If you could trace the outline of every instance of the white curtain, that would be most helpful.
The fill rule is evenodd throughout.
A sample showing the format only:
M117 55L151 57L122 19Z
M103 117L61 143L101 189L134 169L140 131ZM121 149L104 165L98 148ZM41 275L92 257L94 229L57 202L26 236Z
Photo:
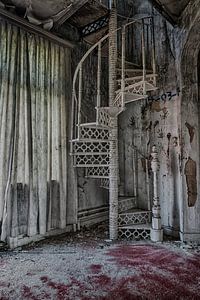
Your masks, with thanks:
M17 27L1 20L0 25L0 205L1 239L5 240L8 236L15 237L21 235L33 235L38 233L43 234L47 231L54 228L64 228L67 222L66 218L67 196L67 150L68 146L67 135L68 118L67 113L67 102L70 96L70 49L59 46L39 36L30 34Z

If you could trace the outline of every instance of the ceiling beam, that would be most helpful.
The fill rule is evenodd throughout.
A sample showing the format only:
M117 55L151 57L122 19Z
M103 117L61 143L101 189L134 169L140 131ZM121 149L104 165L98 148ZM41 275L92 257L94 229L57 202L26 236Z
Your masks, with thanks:
M54 27L57 28L59 27L64 23L73 15L83 6L88 2L90 1L88 0L74 0L72 4L70 5L70 9L67 11L66 12L60 19L55 22Z

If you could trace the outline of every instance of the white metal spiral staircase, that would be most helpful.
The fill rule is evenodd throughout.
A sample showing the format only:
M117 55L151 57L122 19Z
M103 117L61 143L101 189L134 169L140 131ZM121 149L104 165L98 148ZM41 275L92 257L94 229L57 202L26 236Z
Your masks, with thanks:
M117 155L118 147L116 141L112 138L113 129L117 137L117 116L124 111L127 104L136 101L147 98L147 93L156 89L156 76L154 36L153 22L151 17L147 17L139 20L133 20L116 30L114 26L110 25L110 33L105 36L87 51L79 63L76 69L73 81L72 116L71 125L71 154L73 157L73 165L77 168L85 168L85 177L100 179L102 187L115 190L110 192L116 193L115 189L116 185L111 187L113 174L115 182L119 176L117 166L113 166L112 155ZM147 210L142 210L138 209L138 200L135 195L132 197L119 197L116 204L110 200L110 238L113 239L112 230L113 226L117 227L118 232L117 236L121 237L139 239L146 239L150 237L151 219L151 206L149 202ZM96 91L96 119L92 121L88 121L87 114L83 108L84 91L83 82L84 82L83 73L84 63L90 55L96 53L97 55L97 66ZM141 39L142 67L126 62L126 44L127 28L137 25L140 29ZM107 105L102 105L101 99L102 71L102 50L105 46L105 42L109 42L110 49L109 62L110 66L109 86L110 90L114 89L114 94L113 101ZM120 50L121 54L120 63L117 64L115 54L119 45L113 43L117 42L116 35L120 36ZM151 53L147 53L146 42L146 33L151 34L148 37L148 43L150 42ZM151 57L151 68L147 71L146 59L149 54ZM117 215L117 225L116 222L116 213ZM111 213L114 208L114 214Z

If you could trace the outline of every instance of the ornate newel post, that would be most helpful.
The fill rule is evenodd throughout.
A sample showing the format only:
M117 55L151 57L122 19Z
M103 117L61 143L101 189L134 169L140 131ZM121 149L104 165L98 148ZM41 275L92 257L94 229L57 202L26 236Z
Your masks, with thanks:
M151 166L153 174L153 198L152 217L152 223L151 236L151 240L154 242L162 242L163 240L163 231L161 223L161 212L159 199L158 190L158 174L160 167L158 156L158 152L157 151L156 146L153 146L152 151L152 159Z
M118 124L117 115L114 114L115 109L113 105L115 99L116 81L116 74L117 52L117 31L116 33L117 25L117 17L116 2L117 1L113 0L111 4L111 12L109 26L109 31L110 35L109 42L109 101L110 123L110 152L109 159L110 157L109 176L109 236L112 241L118 238L118 172L118 128Z

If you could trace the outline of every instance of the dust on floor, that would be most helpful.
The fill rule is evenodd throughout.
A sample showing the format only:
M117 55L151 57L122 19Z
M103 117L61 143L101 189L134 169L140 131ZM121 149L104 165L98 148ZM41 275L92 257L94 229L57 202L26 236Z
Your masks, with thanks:
M105 300L160 299L200 299L200 254L193 251L185 251L171 242L161 244L157 245L150 242L123 242L111 243L97 236L82 232L74 236L59 239L55 239L15 251L3 252L0 253L0 299L5 300L9 299L18 300L22 299L33 300L51 299L60 300L68 299L71 300L87 300L94 299Z

